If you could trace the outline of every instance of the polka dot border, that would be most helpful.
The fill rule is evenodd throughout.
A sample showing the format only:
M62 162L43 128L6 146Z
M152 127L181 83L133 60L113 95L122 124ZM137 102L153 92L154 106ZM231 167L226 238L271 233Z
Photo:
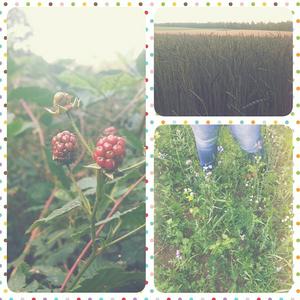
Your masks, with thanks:
M3 39L3 46L0 50L1 63L0 68L1 78L0 87L2 91L0 98L0 119L1 125L0 138L3 142L0 151L1 160L0 169L1 176L0 188L2 192L0 198L0 206L2 206L0 217L0 250L0 269L2 278L0 278L0 300L23 300L27 299L38 300L70 300L74 299L79 300L87 299L92 300L136 300L140 299L147 300L153 299L158 300L194 300L198 299L225 300L255 299L260 300L283 300L296 298L300 292L300 244L300 231L296 228L300 225L300 221L295 219L294 240L294 285L289 294L278 294L260 295L255 293L239 295L231 294L168 294L161 294L155 289L154 280L154 188L154 133L156 128L161 125L174 124L186 125L191 124L251 124L284 125L291 127L294 133L294 159L295 165L294 172L295 185L294 190L294 211L296 216L300 209L300 197L296 194L300 194L300 164L296 164L300 157L300 106L300 65L299 61L300 55L300 47L299 43L300 37L300 13L296 13L296 9L300 6L300 1L248 1L244 0L234 1L153 1L116 1L112 0L100 1L61 1L8 1L2 2L0 12L0 25L3 29L0 33ZM7 123L7 106L5 102L7 90L6 66L7 62L7 36L6 21L8 10L14 7L33 7L50 8L59 7L76 7L80 8L91 7L97 8L112 7L123 7L140 8L146 19L146 39L145 43L146 55L146 78L145 82L146 90L146 156L147 162L146 179L146 244L145 248L146 256L146 282L145 289L140 293L135 294L125 293L115 294L109 293L100 295L96 294L69 294L65 295L57 294L16 294L11 292L7 287L5 272L7 267L6 221L7 217L7 181L6 177L7 173L7 149L6 145ZM164 7L214 7L218 8L227 7L287 7L294 11L294 44L295 48L294 59L295 64L294 79L295 84L294 93L294 108L291 114L282 118L269 117L265 118L230 118L224 117L220 118L214 117L204 118L162 117L157 115L154 110L154 33L153 28L155 11Z

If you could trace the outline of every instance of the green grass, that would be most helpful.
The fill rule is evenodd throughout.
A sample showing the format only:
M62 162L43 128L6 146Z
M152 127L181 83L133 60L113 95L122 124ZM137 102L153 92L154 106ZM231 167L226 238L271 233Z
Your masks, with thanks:
M200 169L198 157L196 152L193 134L189 126L161 126L156 130L155 169L155 285L158 290L164 292L272 292L289 290L292 284L292 132L285 126L271 126L262 128L267 158L262 161L251 162L248 157L233 140L227 128L223 127L220 132L219 143L226 150L218 155L217 164L212 176L207 178Z
M232 36L226 36L207 34L192 35L186 34L156 34L155 39L155 109L158 114L163 115L196 116L200 115L219 116L233 116L237 115L258 116L280 116L289 114L292 108L292 36L277 35L273 36L244 36L240 35Z

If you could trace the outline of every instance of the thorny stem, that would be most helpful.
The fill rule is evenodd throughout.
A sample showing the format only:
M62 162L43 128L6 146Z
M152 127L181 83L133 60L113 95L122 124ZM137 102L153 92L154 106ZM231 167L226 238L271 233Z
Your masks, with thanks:
M91 156L93 155L93 151L92 150L88 144L85 139L82 135L75 122L70 112L68 110L66 113L70 121L72 126L79 138L81 142Z
M99 255L107 248L127 238L140 230L145 227L145 224L144 224L140 226L118 238L107 244L98 249L96 253L90 256L90 257L84 266L80 271L76 277L70 288L71 291L74 287L75 287L82 276L92 263L97 256Z
M41 147L42 156L45 163L46 173L49 176L51 176L51 174L48 163L45 147L46 144L45 141L44 133L40 124L38 120L33 113L29 105L23 100L25 99L21 99L20 102L25 111L28 115L34 124L37 129L38 137L39 135L39 140Z
M70 165L67 165L68 171L69 169L69 174L72 182L74 185L79 195L81 203L82 206L88 215L91 216L92 212L91 211L91 207L89 202L82 192L79 186L78 185L76 180L74 176L70 167Z

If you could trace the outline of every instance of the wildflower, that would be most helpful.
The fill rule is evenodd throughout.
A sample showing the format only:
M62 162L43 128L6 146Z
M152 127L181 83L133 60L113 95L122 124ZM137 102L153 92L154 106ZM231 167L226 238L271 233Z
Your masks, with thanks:
M191 165L192 164L192 160L188 160L184 163L187 165Z
M176 250L176 258L178 259L182 259L181 253L180 250Z
M240 237L243 242L245 238L245 234L240 234Z
M221 145L217 147L217 151L220 153L221 153L225 150L224 149Z

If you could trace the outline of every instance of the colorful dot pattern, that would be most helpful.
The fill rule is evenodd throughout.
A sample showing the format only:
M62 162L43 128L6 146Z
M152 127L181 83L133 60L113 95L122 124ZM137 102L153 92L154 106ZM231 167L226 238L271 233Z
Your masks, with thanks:
M0 167L1 178L0 185L0 277L0 300L126 300L207 300L248 300L252 299L259 300L289 300L299 299L300 289L300 228L300 219L299 215L300 209L300 80L300 24L300 1L290 0L281 0L277 1L269 0L262 1L236 0L208 1L204 0L186 1L157 0L135 1L112 0L90 1L6 1L0 3L0 37L2 41L0 51L0 73L2 74L0 82L0 141L0 154L1 158ZM6 279L7 261L7 178L7 148L6 144L7 126L7 79L6 75L7 65L7 21L8 11L15 7L40 7L50 9L56 7L75 7L79 8L90 7L104 8L109 7L126 7L139 8L146 18L146 38L145 42L146 56L146 77L145 81L146 89L145 103L146 107L146 157L147 161L146 176L146 244L145 248L146 254L146 280L144 290L138 293L106 293L102 294L84 293L43 293L31 294L11 292L8 288ZM187 293L169 293L163 294L156 290L154 283L154 175L154 131L159 126L169 124L256 124L275 125L279 124L289 126L293 131L294 155L294 218L294 254L293 273L294 285L288 293L277 293L263 294L255 293L231 294L209 293L205 294ZM294 108L290 115L283 117L237 117L233 118L227 117L205 117L201 118L193 117L161 117L156 114L154 108L154 16L156 11L165 7L243 7L287 7L292 11L294 26Z

